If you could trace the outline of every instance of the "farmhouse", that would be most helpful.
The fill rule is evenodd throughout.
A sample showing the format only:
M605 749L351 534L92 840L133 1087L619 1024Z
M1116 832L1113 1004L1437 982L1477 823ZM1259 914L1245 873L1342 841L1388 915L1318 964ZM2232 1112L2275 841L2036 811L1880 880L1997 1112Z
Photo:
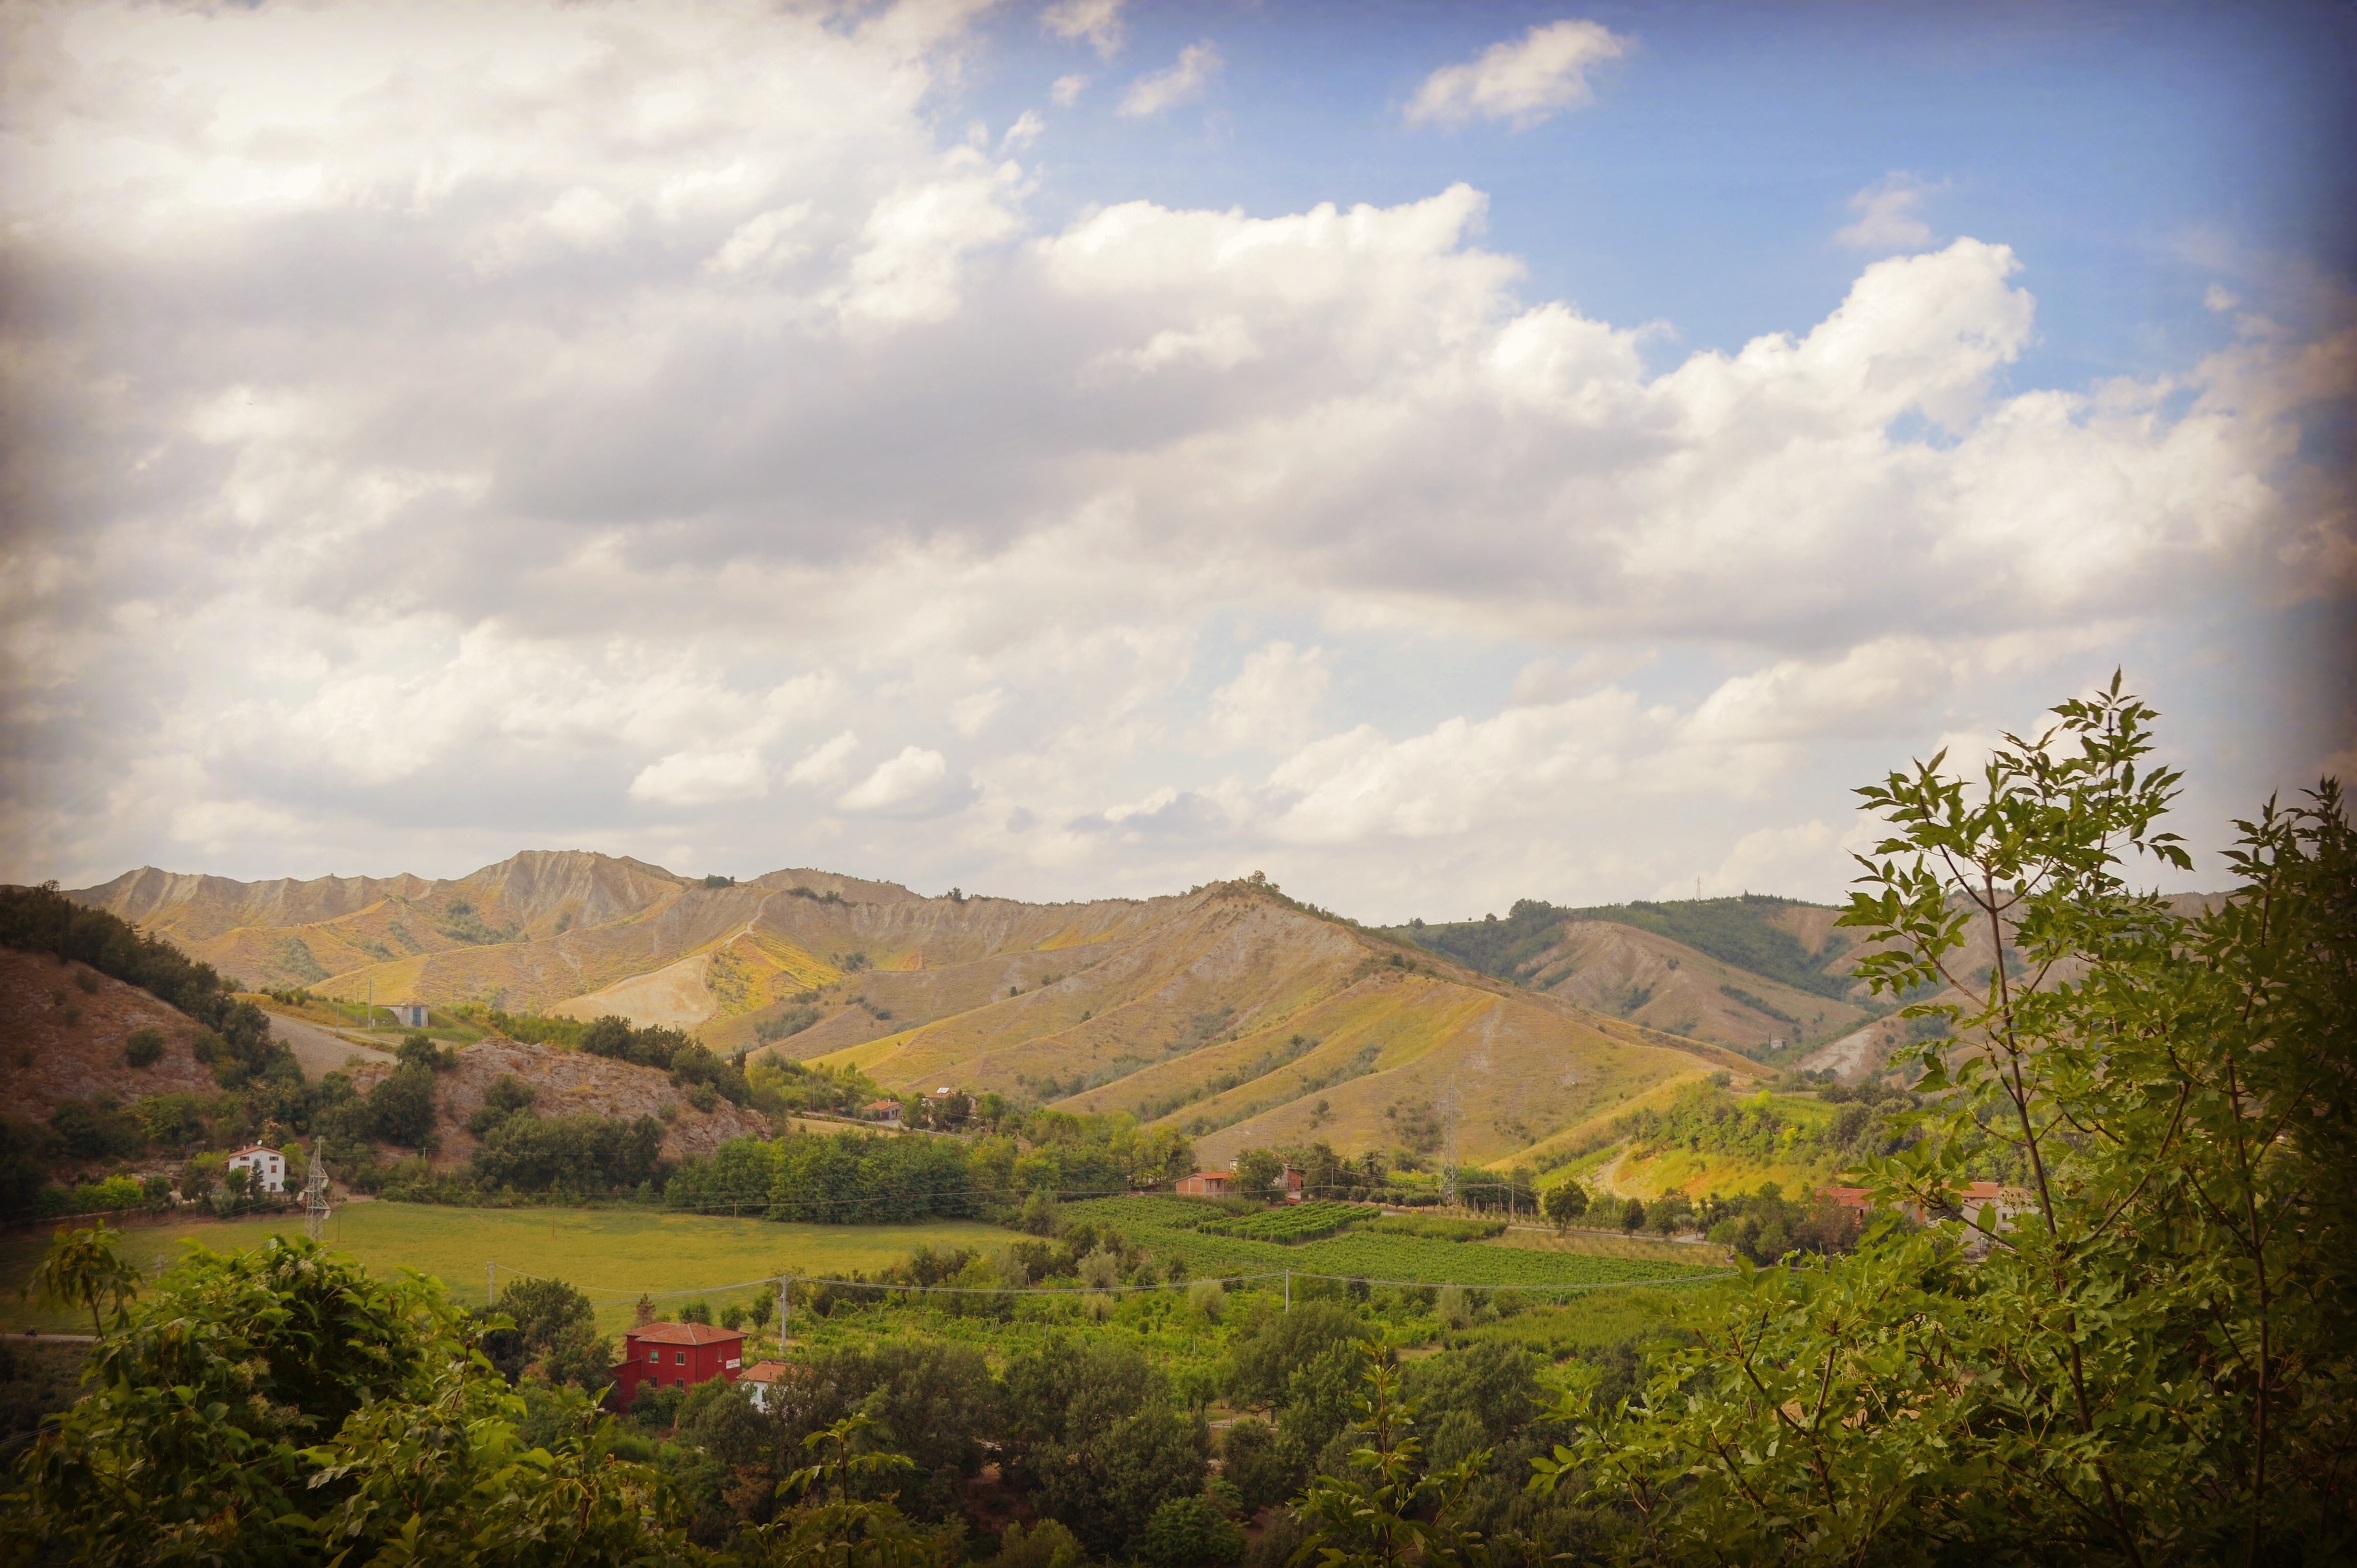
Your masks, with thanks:
M251 1178L258 1189L275 1193L285 1191L285 1159L280 1152L264 1145L257 1144L237 1150L227 1157L226 1169L245 1169L253 1173Z
M1237 1195L1233 1171L1217 1170L1201 1170L1189 1176L1180 1178L1174 1188L1178 1196L1222 1197ZM1280 1182L1284 1202L1297 1203L1303 1201L1303 1176L1298 1170L1286 1166Z
M750 1402L756 1409L766 1412L770 1409L773 1393L787 1369L784 1362L764 1359L741 1373L739 1380L746 1385Z
M633 1328L624 1335L624 1359L610 1370L617 1383L616 1398L619 1407L627 1409L641 1387L689 1387L719 1378L733 1381L741 1374L743 1333L705 1325L658 1322Z
M902 1120L902 1108L899 1100L880 1099L867 1103L861 1108L860 1114L863 1119L888 1126L899 1126Z

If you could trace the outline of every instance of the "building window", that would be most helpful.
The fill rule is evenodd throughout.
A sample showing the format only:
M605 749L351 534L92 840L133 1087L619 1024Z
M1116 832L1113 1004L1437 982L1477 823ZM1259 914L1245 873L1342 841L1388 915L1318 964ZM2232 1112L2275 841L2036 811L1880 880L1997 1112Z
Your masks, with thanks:
M686 1364L687 1358L684 1350L675 1351L675 1365L683 1366Z

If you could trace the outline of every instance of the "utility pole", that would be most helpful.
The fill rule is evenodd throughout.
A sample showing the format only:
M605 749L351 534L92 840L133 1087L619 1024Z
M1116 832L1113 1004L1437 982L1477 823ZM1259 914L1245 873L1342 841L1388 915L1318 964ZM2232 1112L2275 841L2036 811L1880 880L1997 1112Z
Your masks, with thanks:
M487 1309L495 1303L495 1262L487 1261Z
M1285 1272L1284 1283L1285 1294L1285 1311L1289 1314L1290 1305L1290 1273L1289 1269Z
M782 1276L779 1282L779 1324L780 1327L779 1348L780 1359L784 1358L787 1351L791 1276Z

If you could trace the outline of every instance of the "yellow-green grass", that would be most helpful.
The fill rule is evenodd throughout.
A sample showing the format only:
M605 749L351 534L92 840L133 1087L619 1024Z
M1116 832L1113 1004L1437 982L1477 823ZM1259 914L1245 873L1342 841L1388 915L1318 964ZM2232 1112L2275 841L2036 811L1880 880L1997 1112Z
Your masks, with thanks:
M1481 1244L1690 1264L1727 1262L1728 1249L1706 1243L1677 1242L1641 1235L1577 1229L1559 1232L1517 1226Z
M1674 1315L1681 1301L1691 1302L1698 1293L1692 1290L1681 1293L1633 1287L1595 1292L1562 1305L1534 1305L1498 1321L1480 1322L1448 1337L1458 1340L1498 1340L1516 1344L1555 1359L1631 1340L1643 1342L1659 1337L1674 1326Z
M705 1294L716 1309L730 1300L748 1301L764 1286L716 1289L779 1276L839 1277L899 1262L919 1245L994 1251L1017 1239L1013 1232L975 1221L934 1221L901 1226L844 1226L783 1223L635 1209L475 1209L370 1201L345 1206L329 1219L326 1241L381 1277L396 1277L404 1267L440 1279L458 1304L476 1306L485 1301L485 1264L493 1262L506 1282L529 1274L559 1277L588 1292L606 1332L628 1326L638 1295L651 1294L663 1312ZM301 1235L304 1220L295 1215L223 1222L185 1222L132 1229L126 1234L124 1255L150 1273L184 1256L190 1241L221 1251L256 1246L273 1233ZM77 1317L19 1296L48 1241L47 1231L18 1231L0 1239L0 1326L76 1332ZM90 1331L86 1312L78 1320L79 1332Z
M1782 1157L1765 1159L1738 1154L1675 1148L1647 1159L1624 1157L1597 1174L1613 1194L1649 1199L1677 1189L1697 1199L1713 1193L1729 1197L1756 1193L1764 1183L1774 1182L1785 1197L1800 1197L1832 1180L1837 1173L1828 1162Z

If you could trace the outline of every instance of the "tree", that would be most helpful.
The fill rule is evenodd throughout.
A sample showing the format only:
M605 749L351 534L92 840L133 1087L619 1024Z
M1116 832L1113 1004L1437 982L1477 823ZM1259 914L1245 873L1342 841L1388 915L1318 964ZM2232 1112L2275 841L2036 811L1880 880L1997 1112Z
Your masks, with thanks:
M381 1282L308 1240L274 1239L252 1251L221 1255L198 1249L94 1346L81 1399L24 1455L0 1507L0 1558L99 1565L160 1562L313 1563L651 1563L679 1548L675 1500L659 1474L613 1455L610 1427L576 1398L568 1432L545 1451L528 1448L517 1436L523 1408L463 1333L463 1316L431 1281Z
M1624 1231L1632 1233L1644 1226L1646 1219L1646 1207L1639 1198L1632 1197L1626 1199L1620 1208L1619 1217L1620 1227Z
M1370 1340L1361 1347L1364 1372L1355 1429L1366 1444L1351 1452L1349 1472L1318 1477L1295 1505L1307 1534L1289 1568L1399 1568L1410 1563L1439 1568L1487 1563L1487 1550L1479 1533L1463 1527L1461 1514L1465 1493L1488 1465L1487 1448L1451 1466L1429 1473L1421 1466L1422 1445L1413 1434L1415 1409L1403 1395L1397 1357L1388 1347Z
M2178 775L2148 765L2153 713L2115 680L2107 692L2057 706L2050 730L2006 738L1970 786L1935 757L1862 792L1889 824L1842 920L1869 936L1859 972L1946 1027L1912 1048L1923 1108L1900 1118L1921 1139L1858 1167L1884 1215L1910 1204L1934 1222L1911 1233L1883 1222L1854 1256L1746 1273L1739 1288L1686 1320L1695 1342L1654 1359L1644 1401L1624 1418L1569 1397L1556 1412L1584 1430L1541 1468L1546 1485L1584 1466L1595 1496L1618 1496L1636 1512L1653 1555L1824 1561L1953 1555L2111 1563L2324 1561L2353 1534L2347 1411L2357 1407L2356 1058L2347 1048L2357 987L2357 851L2336 782L2239 824L2235 889L2220 909L2187 914L2126 879L2189 864L2174 835L2158 830ZM2026 1203L1968 1201L1967 1181L2018 1170Z
M943 1539L911 1529L888 1494L877 1500L853 1495L872 1489L880 1477L916 1467L907 1456L873 1448L866 1436L872 1425L866 1416L855 1413L805 1437L804 1445L816 1461L792 1473L777 1487L779 1497L802 1498L801 1504L754 1534L752 1562L779 1568L931 1568L943 1556Z
M1545 1218L1559 1230L1565 1230L1587 1212L1589 1203L1587 1193L1577 1182L1566 1180L1546 1190L1542 1197L1542 1210Z
M1247 1149L1239 1155L1234 1165L1235 1182L1240 1196L1262 1199L1274 1196L1286 1169L1283 1159L1272 1150L1265 1149Z
M142 1287L140 1271L121 1258L121 1234L101 1220L88 1228L59 1227L24 1294L38 1292L45 1300L67 1305L84 1305L91 1312L94 1334L105 1334L100 1313L100 1302L110 1302L119 1316Z
M1142 1536L1141 1556L1155 1568L1193 1568L1233 1563L1243 1555L1247 1542L1243 1530L1211 1498L1198 1495L1169 1498L1159 1506L1147 1522Z
M434 1075L431 1068L406 1062L371 1089L366 1104L370 1133L379 1140L426 1152L433 1133L436 1113Z
M487 1325L480 1344L492 1363L511 1384L533 1363L543 1363L543 1374L552 1382L572 1381L593 1387L601 1385L611 1364L610 1342L596 1334L594 1308L580 1290L559 1279L527 1278L504 1286L495 1308L479 1308L472 1316ZM554 1364L562 1351L562 1369ZM496 1326L504 1317L509 1326Z

